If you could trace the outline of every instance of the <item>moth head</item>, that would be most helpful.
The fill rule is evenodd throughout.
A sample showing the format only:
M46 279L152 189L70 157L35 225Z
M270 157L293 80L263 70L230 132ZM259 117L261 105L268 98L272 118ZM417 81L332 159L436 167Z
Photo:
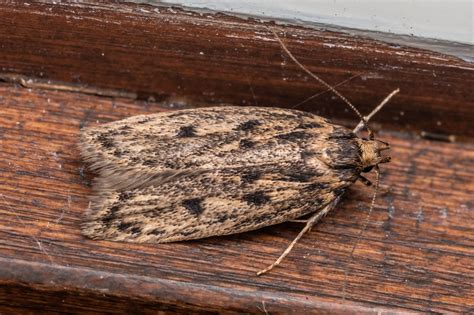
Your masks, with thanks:
M360 143L359 143L361 155L361 163L360 167L362 172L370 172L374 166L384 163L390 162L391 158L390 156L382 156L382 152L391 148L389 144L377 139L372 140L364 139L360 139Z

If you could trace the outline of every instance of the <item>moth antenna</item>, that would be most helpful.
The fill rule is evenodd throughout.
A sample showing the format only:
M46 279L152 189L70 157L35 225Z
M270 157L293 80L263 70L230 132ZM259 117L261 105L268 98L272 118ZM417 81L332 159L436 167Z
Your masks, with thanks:
M317 97L330 91L332 90L328 89L327 90L317 93L311 96L291 107L291 109L294 109L307 102ZM333 86L335 88L344 84L356 78L361 76L361 74L356 74L344 80Z
M380 174L380 170L378 166L379 165L375 165L376 179L375 181L374 192L369 210L366 219L362 228L359 232L350 254L349 261L344 270L344 279L342 292L342 296L343 300L345 300L345 296L347 284L348 268L351 263L352 263L353 259L353 255L358 244L361 238L363 233L366 229L368 225L373 209L375 205L376 197L378 190L379 186Z
M256 273L258 277L259 276L269 271L280 264L283 259L288 255L299 240L305 233L311 229L314 224L315 224L331 210L338 203L339 197L335 201L329 204L324 208L320 211L315 213L308 219L304 228L300 232L297 236L275 262L266 268Z
M361 120L358 125L354 128L353 133L357 133L363 129L361 128L364 128L368 122L378 111L382 109L385 104L389 102L390 99L400 92L400 88L397 88L388 95L369 115L365 116L365 120ZM378 140L378 141L388 145L388 144ZM370 139L373 140L373 139L374 138Z
M304 71L319 82L319 83L323 85L331 91L347 104L357 115L362 121L364 126L371 136L373 134L371 130L368 126L366 120L355 106L351 102L332 86L330 85L318 76L313 73L306 67L297 60L289 50L278 35L273 29L274 28L267 27L272 33L288 56Z

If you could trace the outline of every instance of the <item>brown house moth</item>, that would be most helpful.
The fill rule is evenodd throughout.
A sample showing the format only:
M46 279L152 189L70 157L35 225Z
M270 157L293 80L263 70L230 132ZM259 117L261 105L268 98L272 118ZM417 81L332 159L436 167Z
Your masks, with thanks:
M118 241L163 243L239 233L299 218L310 213L314 213L296 239L275 263L260 273L268 271L280 262L302 235L334 206L346 188L358 180L368 182L360 173L376 169L378 182L378 165L389 161L389 157L382 157L381 152L389 148L388 144L375 139L364 118L341 94L299 63L275 34L285 51L299 66L345 101L359 116L361 123L354 132L313 114L292 109L229 106L192 109L138 116L83 130L80 141L81 154L92 170L98 173L94 186L95 193L82 232L92 238ZM356 134L364 126L369 132L369 139L359 138Z

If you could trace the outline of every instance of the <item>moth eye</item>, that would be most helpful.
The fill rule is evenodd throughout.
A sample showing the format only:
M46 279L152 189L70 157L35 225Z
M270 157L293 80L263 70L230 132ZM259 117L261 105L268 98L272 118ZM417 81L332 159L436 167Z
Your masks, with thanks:
M366 167L361 171L365 173L367 172L370 172L373 168L375 166L367 166L369 167Z

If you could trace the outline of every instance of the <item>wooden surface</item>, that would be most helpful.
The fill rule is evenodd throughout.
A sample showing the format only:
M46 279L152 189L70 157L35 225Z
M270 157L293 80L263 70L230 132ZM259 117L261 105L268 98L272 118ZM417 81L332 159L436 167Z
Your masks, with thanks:
M174 244L142 245L90 240L80 236L80 224L89 201L91 176L78 156L77 137L81 127L182 106L228 103L289 106L323 89L305 77L285 56L259 23L216 15L177 13L161 8L156 13L152 7L131 5L25 5L17 3L0 5L0 75L7 83L0 84L0 314L31 311L108 312L156 311L210 313L220 312L285 313L474 312L474 234L472 211L474 207L474 147L470 125L473 121L472 66L454 58L408 48L402 48L340 34L288 27L285 40L306 65L333 84L360 72L373 74L364 80L357 78L340 87L342 92L366 112L395 87L401 87L402 93L374 119L374 126L383 127L378 136L392 145L393 163L383 165L382 187L370 222L351 260L350 251L365 219L372 190L360 184L352 186L339 206L303 238L281 266L261 278L254 273L272 262L302 228L298 223L288 223L243 234ZM343 120L351 115L326 92L302 108ZM444 135L455 134L466 141L453 143L420 139L422 130ZM164 103L143 101L150 96ZM191 35L181 29L195 26ZM342 293L347 269L345 300ZM49 88L78 91L53 91ZM41 77L55 82L38 81Z
M115 120L136 114L160 111L159 106L124 100L115 100L72 93L32 90L5 85L0 87L1 106L0 113L0 218L0 300L3 305L37 308L46 304L51 308L106 310L113 305L114 309L125 311L133 301L175 309L249 311L258 313L264 301L268 312L327 310L376 312L383 309L412 311L455 312L466 311L473 306L473 229L472 225L474 149L472 144L444 143L407 139L386 132L381 137L392 144L394 161L383 167L382 195L378 198L370 224L359 245L348 270L346 302L341 300L344 274L350 250L365 218L371 191L359 183L352 187L339 207L302 240L281 267L262 277L256 277L255 272L270 263L297 233L301 226L293 222L239 235L163 245L139 245L89 240L81 236L79 227L91 193L89 177L79 157L76 144L79 127ZM55 302L39 301L45 296L53 296Z

